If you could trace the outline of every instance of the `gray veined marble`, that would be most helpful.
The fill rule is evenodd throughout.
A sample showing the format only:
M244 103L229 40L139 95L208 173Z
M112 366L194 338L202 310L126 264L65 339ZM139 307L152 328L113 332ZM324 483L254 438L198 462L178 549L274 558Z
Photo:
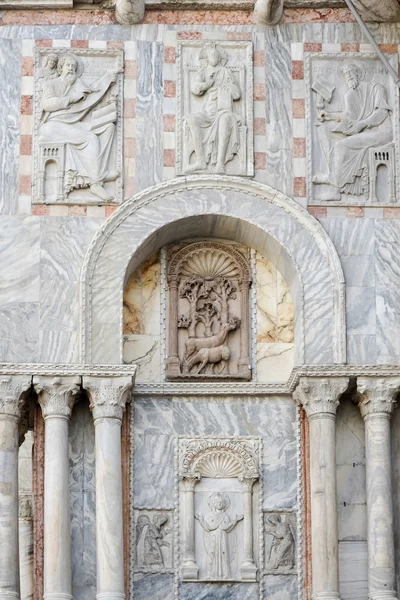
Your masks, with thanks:
M167 574L137 574L134 577L133 588L134 600L174 600L174 576Z
M264 592L264 600L297 600L298 596L298 584L297 577L292 575L266 575L263 580Z
M259 600L259 588L258 584L238 584L234 583L217 585L210 583L183 583L180 585L179 596L180 600Z
M158 507L169 508L173 508L174 502L174 481L173 470L174 440L171 435L145 433L143 434L136 434L135 447L134 497L135 506L139 507L154 508Z

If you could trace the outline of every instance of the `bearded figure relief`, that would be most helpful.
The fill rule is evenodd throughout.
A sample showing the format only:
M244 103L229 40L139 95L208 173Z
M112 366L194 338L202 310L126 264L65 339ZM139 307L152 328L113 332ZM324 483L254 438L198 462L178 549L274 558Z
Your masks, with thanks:
M45 64L38 73L38 81L42 82L37 91L38 97L37 133L39 172L37 201L67 200L74 191L76 199L76 190L88 190L83 197L89 202L110 202L116 199L115 184L110 186L105 185L117 180L121 174L115 159L116 124L118 119L118 76L121 71L114 56L108 69L99 69L101 76L96 77L95 58L90 65L80 56L71 52L58 55L52 54L45 58ZM51 166L54 162L58 180L55 199L49 184L52 174ZM89 65L89 72L86 78L86 70Z

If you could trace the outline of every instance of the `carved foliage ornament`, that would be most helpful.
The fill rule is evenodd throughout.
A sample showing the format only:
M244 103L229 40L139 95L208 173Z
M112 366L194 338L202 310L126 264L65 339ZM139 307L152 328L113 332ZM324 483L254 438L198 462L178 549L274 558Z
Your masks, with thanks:
M252 176L254 172L253 157L252 78L252 44L248 42L224 42L205 43L201 42L180 42L178 48L178 112L177 153L177 174L194 173L213 173Z
M181 475L186 474L197 473L200 477L219 478L242 477L258 478L258 446L254 440L250 441L225 439L217 439L209 440L199 439L197 440L180 440L180 471Z
M35 164L34 202L100 203L105 202L120 202L122 198L122 89L123 51L70 50L60 49L39 49L36 54L35 73L35 103L34 160Z
M88 391L90 402L90 408L93 413L93 417L95 421L101 418L113 418L122 421L123 413L125 409L126 402L128 401L132 386L132 377L106 378L84 377L83 382L84 389Z
M294 399L302 405L306 411L309 418L320 413L336 414L337 407L339 404L339 398L347 389L349 381L349 377L325 378L320 378L302 377L296 389L293 394Z
M357 379L357 388L359 399L359 406L363 417L376 413L384 413L391 414L395 407L396 403L396 398L400 390L400 378L376 378L372 377L364 378L361 377Z
M233 246L220 243L198 242L183 247L175 251L170 258L168 269L168 279L170 291L169 338L168 376L201 377L230 377L234 376L248 379L250 375L249 364L248 334L249 328L248 299L250 280L249 266L245 256Z
M43 416L45 419L49 417L62 417L70 419L76 396L80 390L80 377L34 377L33 384L39 398L39 403L41 407Z
M11 376L13 377L2 376L0 379L0 414L6 414L17 418L21 418L21 412L24 402L24 397L23 393L29 389L31 385L31 377L27 376Z

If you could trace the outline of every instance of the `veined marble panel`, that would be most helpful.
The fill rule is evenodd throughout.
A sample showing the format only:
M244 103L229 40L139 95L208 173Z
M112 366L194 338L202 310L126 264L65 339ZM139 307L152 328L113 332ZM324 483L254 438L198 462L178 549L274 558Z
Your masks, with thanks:
M179 596L179 600L259 600L259 588L258 584L233 583L221 584L217 586L215 584L199 583L183 583L180 585Z
M162 111L163 97L163 81L162 76L163 60L162 56L163 48L161 44L138 40L137 44L136 119L136 146L137 150L136 159L135 191L138 192L162 181L163 155L162 139L163 123Z
M137 364L136 382L155 382L160 381L161 371L160 337L155 335L123 335L123 348L124 364Z
M364 600L368 595L368 579L367 556L367 541L361 541L357 542L354 541L350 542L339 542L339 579L340 595L343 600Z
M2 141L0 157L0 214L17 214L18 176L19 149L20 90L21 56L21 40L1 39L0 44L0 78L1 82L0 91L0 137Z
M134 405L134 413L135 433L142 434L146 431L156 433L173 433L173 404L170 398L135 398Z
M124 334L140 334L155 335L160 334L160 268L159 255L157 252L141 265L133 275L129 281L124 291Z
M297 600L298 596L298 588L297 577L292 575L266 575L263 580L264 586L264 600Z
M286 381L290 375L294 364L294 343L273 343L259 342L257 345L257 378L258 382Z
M135 435L134 482L134 499L135 507L157 508L162 507L166 509L172 509L174 505L174 440L172 435L154 433L150 431L144 433Z
M0 308L0 362L37 362L39 359L39 350L38 346L39 334L39 304L34 302L16 302L4 304Z
M39 302L39 296L40 230L40 219L35 217L13 217L0 217L0 260L1 264L0 275L0 304L20 302ZM4 176L4 172L0 177Z
M169 574L136 574L134 578L133 587L133 594L134 600L174 600L174 576Z

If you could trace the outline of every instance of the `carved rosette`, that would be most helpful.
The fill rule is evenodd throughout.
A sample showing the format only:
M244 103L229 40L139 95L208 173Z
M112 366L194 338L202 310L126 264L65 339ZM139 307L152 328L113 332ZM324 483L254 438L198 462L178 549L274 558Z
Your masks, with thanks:
M359 407L363 418L376 414L385 414L390 416L394 409L396 404L396 397L400 389L400 379L396 378L389 378L362 377L357 379L357 388L359 396Z
M80 390L80 377L56 377L40 376L33 379L35 391L36 390L44 419L53 417L70 419L73 407L76 400L76 396Z
M0 415L5 415L13 417L17 419L21 418L24 401L25 400L24 393L31 387L31 377L27 376L16 376L4 377L4 376L0 378Z
M247 257L236 246L215 242L197 242L178 248L171 249L167 274L169 290L169 343L167 363L167 374L169 378L179 377L192 378L220 378L235 377L248 380L251 376L249 352L249 287L251 282L250 271Z
M90 408L92 411L94 421L105 418L110 419L118 419L121 423L126 403L129 399L133 383L133 379L130 375L126 377L103 378L101 377L84 377L83 384L84 389L88 392L90 401Z
M308 418L318 415L336 415L336 411L339 404L339 398L347 389L349 381L348 377L326 378L321 378L302 377L293 395L294 399L302 405L306 411Z

